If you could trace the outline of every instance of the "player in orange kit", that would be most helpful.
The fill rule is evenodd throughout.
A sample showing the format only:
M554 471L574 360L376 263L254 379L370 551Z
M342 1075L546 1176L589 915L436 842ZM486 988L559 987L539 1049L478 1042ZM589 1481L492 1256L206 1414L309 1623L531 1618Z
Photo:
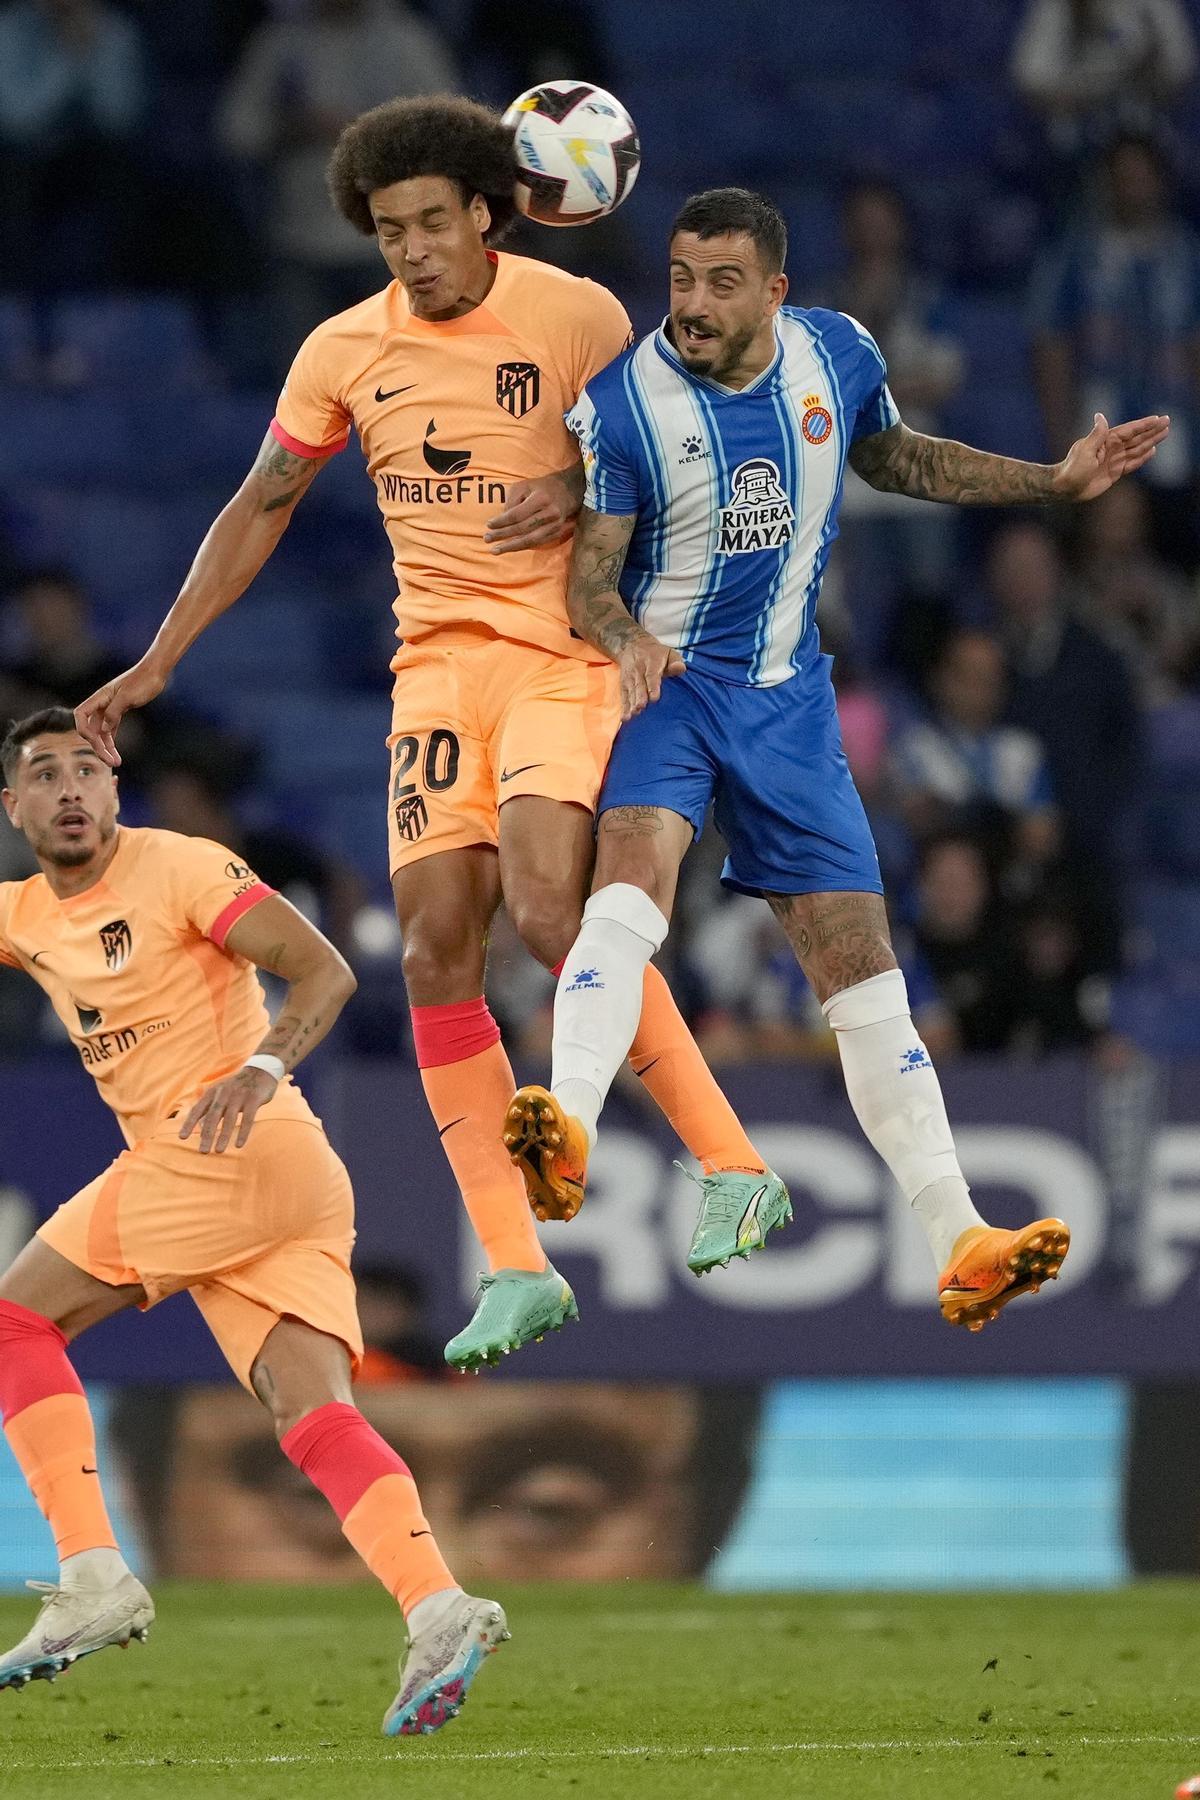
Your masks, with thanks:
M321 465L357 430L392 545L399 587L388 821L390 860L418 1060L434 1120L490 1267L475 1316L445 1351L457 1367L478 1367L576 1314L572 1292L547 1262L532 1226L523 1183L500 1140L514 1079L483 993L487 931L502 895L523 942L545 966L556 968L577 932L593 854L593 811L621 710L614 666L570 630L564 599L572 523L583 496L582 464L563 418L589 380L631 340L626 311L603 287L489 247L513 219L515 171L511 134L493 114L463 99L392 102L364 115L346 130L331 160L330 185L338 207L357 229L376 236L393 281L380 293L319 326L298 352L257 464L204 541L179 597L142 661L77 708L79 729L110 760L116 760L113 733L125 712L155 697L188 647L254 580ZM764 1166L701 1059L658 971L649 967L630 1062L704 1169L704 1205L754 1217L753 1194L782 1184Z
M455 1715L483 1658L507 1633L499 1605L463 1594L436 1548L408 1468L352 1405L351 1378L363 1352L349 1259L354 1233L350 1179L289 1073L325 1036L355 985L339 953L299 914L219 844L165 832L119 828L115 778L59 707L14 725L0 747L7 815L32 846L42 873L0 886L0 963L25 970L45 991L130 1146L98 1177L48 1219L0 1280L0 1406L7 1440L55 1536L61 1570L30 1633L0 1660L0 1688L54 1677L79 1657L147 1633L155 1607L117 1549L98 1477L95 1434L85 1395L66 1355L67 1343L88 1327L133 1306L144 1308L189 1289L236 1375L269 1409L284 1453L334 1505L347 1538L404 1609L410 1638L398 1695L383 1720L386 1734L430 1732ZM270 1026L255 966L269 969L290 983L276 1025Z

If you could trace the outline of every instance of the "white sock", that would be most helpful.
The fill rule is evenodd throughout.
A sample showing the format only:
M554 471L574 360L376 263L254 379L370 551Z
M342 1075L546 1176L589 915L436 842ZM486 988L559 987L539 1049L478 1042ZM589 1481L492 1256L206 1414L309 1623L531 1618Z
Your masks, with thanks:
M431 1627L436 1628L464 1594L464 1590L458 1585L438 1591L417 1603L406 1616L406 1623L410 1640Z
M602 1095L590 1081L569 1077L555 1083L552 1090L565 1111L579 1120L583 1125L588 1138L589 1150L594 1149L597 1139L598 1120L603 1101Z
M641 1016L645 967L668 933L668 921L644 890L628 883L611 883L592 895L585 906L580 932L562 967L555 998L552 1091L567 1111L582 1119L594 1145L598 1114L613 1080L629 1052Z
M69 1588L105 1589L116 1585L122 1577L130 1572L120 1550L109 1547L102 1547L79 1552L65 1558L60 1565L60 1585Z
M865 1135L890 1169L907 1200L915 1206L940 1269L961 1231L984 1223L973 1206L959 1166L939 1084L933 1066L911 1020L904 976L898 969L874 976L834 995L822 1008L836 1035L848 1096Z
M961 1176L947 1177L932 1183L913 1199L912 1206L925 1228L929 1243L939 1270L949 1262L956 1242L964 1231L985 1224L973 1205L966 1182Z

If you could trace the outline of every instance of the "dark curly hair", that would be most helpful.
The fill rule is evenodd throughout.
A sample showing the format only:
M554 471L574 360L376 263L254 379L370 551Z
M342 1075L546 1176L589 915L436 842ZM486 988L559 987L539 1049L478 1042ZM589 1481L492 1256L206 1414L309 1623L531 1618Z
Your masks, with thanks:
M6 785L11 787L20 765L22 752L26 744L37 736L45 735L74 734L77 730L73 713L63 706L52 706L10 723L0 743L0 765Z
M493 244L503 236L514 219L517 168L511 132L492 111L461 96L442 95L386 102L361 115L344 130L334 150L327 171L328 186L338 210L361 234L375 235L368 199L372 191L419 176L443 176L457 185L466 205L476 193L485 198L492 218L485 240Z

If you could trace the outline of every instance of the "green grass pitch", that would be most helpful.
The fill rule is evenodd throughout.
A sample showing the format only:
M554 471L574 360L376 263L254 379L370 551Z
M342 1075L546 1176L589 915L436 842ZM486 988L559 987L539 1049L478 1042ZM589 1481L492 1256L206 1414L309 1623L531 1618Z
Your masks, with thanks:
M431 1739L387 1741L376 1734L392 1692L401 1633L385 1599L373 1588L310 1590L160 1585L150 1644L91 1657L56 1682L0 1694L0 1789L5 1800L110 1800L242 1796L256 1800L517 1799L555 1791L573 1799L760 1800L809 1795L815 1800L1009 1800L1169 1800L1180 1778L1200 1771L1200 1595L1192 1584L1156 1584L1108 1595L861 1595L715 1596L697 1588L622 1585L596 1588L530 1588L501 1592L515 1637L483 1670L461 1718ZM0 1600L0 1631L13 1642L29 1624L28 1601Z

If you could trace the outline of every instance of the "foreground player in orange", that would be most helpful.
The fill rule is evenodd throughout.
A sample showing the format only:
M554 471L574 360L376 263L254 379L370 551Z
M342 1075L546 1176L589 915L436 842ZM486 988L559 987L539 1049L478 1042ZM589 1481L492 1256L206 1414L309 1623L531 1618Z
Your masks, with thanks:
M155 1615L151 1597L123 1561L103 1502L90 1408L65 1352L70 1341L103 1318L189 1289L237 1377L269 1410L283 1451L331 1502L353 1547L405 1610L410 1640L398 1694L383 1721L386 1734L430 1732L454 1716L485 1654L508 1635L500 1606L462 1593L437 1549L408 1468L352 1405L351 1375L363 1352L349 1258L354 1235L350 1180L290 1073L330 1030L355 983L337 952L308 922L217 843L119 826L115 778L59 707L12 726L0 749L7 815L32 846L42 873L0 886L0 962L26 970L46 992L129 1144L111 1167L55 1212L0 1279L0 1409L8 1442L54 1535L61 1566L32 1631L0 1660L0 1688L54 1677L80 1656L145 1635ZM276 1025L270 1026L255 968L267 968L290 983Z
M117 761L113 735L124 713L156 696L191 643L243 593L270 555L317 470L358 431L394 554L399 589L388 835L416 1053L431 1111L489 1265L477 1314L445 1350L453 1365L476 1368L556 1327L577 1310L569 1288L547 1262L533 1228L522 1182L501 1145L501 1125L515 1082L483 993L487 935L501 895L527 948L556 969L578 931L593 854L593 814L621 708L613 664L570 629L564 601L572 522L583 497L582 464L563 417L589 380L631 340L629 317L607 290L536 261L492 250L515 213L512 136L494 115L467 101L446 98L388 103L350 125L331 160L330 183L337 206L359 231L375 235L393 280L383 291L319 326L297 353L256 467L208 533L177 601L141 662L77 708L79 729L108 761ZM699 1055L658 970L648 965L630 1063L704 1169L705 1202L742 1215L754 1194L769 1188L781 1223L787 1190L764 1166Z

